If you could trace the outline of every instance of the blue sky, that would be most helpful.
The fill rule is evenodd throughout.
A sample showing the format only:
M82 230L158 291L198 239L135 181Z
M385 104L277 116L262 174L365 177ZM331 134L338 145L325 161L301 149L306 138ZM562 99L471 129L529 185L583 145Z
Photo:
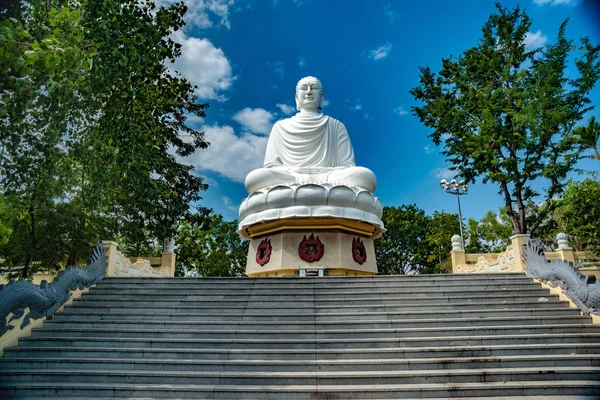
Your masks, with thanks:
M262 165L268 134L273 123L295 112L294 94L297 81L308 74L317 77L323 82L326 102L325 113L339 119L346 125L353 144L357 164L371 169L378 178L377 194L387 206L415 203L429 214L436 211L457 212L456 199L439 188L440 178L453 178L447 163L428 137L430 129L423 126L409 109L416 103L408 91L418 84L418 66L428 65L435 71L439 70L442 57L457 55L478 43L482 26L495 8L493 0L430 0L424 1L352 0L187 0L186 27L174 34L174 39L183 44L181 58L171 67L179 71L197 86L201 101L210 103L206 118L190 120L190 125L205 131L212 146L206 150L200 150L186 160L211 185L200 203L229 219L237 218L238 205L247 194L242 181L249 171ZM520 3L534 20L527 40L530 47L554 42L559 26L566 17L571 18L566 34L571 38L590 37L594 43L600 43L600 31L592 0L506 0L501 3L511 9ZM477 182L461 200L464 217L480 218L490 209L497 210L503 202L495 186ZM599 106L600 88L596 88L591 99ZM159 0L157 4L169 4L176 0ZM589 169L598 167L590 162L582 166Z

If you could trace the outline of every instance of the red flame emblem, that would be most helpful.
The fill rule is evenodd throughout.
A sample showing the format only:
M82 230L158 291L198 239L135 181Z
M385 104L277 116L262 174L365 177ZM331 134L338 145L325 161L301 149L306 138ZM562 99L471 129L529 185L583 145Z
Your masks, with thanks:
M298 250L299 257L303 260L307 262L314 262L320 260L324 253L324 244L320 240L317 235L316 239L312 233L308 239L304 235L304 239L300 242Z
M267 238L262 240L257 249L256 256L256 262L261 266L263 266L269 262L272 251L272 246L269 239Z
M367 254L366 249L364 243L359 239L361 238L354 238L352 244L352 254L354 261L361 265L367 260Z

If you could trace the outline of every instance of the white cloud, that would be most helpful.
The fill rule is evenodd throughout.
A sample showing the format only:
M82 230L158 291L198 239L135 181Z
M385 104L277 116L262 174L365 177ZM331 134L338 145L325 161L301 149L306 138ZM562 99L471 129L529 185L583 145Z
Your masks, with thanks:
M215 180L208 177L203 177L204 181L210 186L208 187L218 187L219 185L219 183Z
M405 110L404 105L398 107L393 109L393 112L401 116L408 114L408 112L409 111Z
M354 105L353 105L348 109L351 111L358 111L362 110L363 107L361 103L360 104L360 99L357 99L357 100Z
M323 108L324 108L330 105L330 101L326 99L323 102Z
M296 107L281 103L279 103L275 105L280 109L282 113L286 115L290 115L296 112Z
M354 101L350 101L349 99L344 99L345 102L350 104L349 111L354 112L358 112L362 113L364 119L372 119L372 118L369 113L367 113L362 104L360 98L359 98Z
M377 60L385 58L388 55L392 48L392 44L388 42L388 43L385 44L375 49L369 51L368 54L368 59Z
M451 171L449 167L444 167L446 168L437 168L431 171L434 175L435 176L440 179L452 179L455 175L454 171Z
M226 196L223 196L222 199L224 205L229 209L237 212L239 209L239 203L238 205L234 204L230 198Z
M202 125L204 122L204 118L198 116L194 114L188 113L186 115L186 124L190 126L195 127Z
M525 36L524 43L527 50L533 50L540 47L544 46L548 39L548 36L543 35L541 30L537 30L535 33L531 32L527 32Z
M176 59L175 63L166 65L171 71L175 70L179 72L193 84L197 86L196 93L201 100L208 99L216 99L223 102L225 98L220 92L228 90L235 79L232 75L232 68L222 49L216 47L207 39L201 39L193 37L187 37L181 30L173 33L172 37L174 41L182 45L180 57Z
M575 0L533 0L534 3L538 5L544 5L551 4L552 6L561 5L573 5L575 4Z
M205 132L206 138L211 144L207 149L198 150L190 156L185 158L183 161L194 166L198 170L208 170L216 172L225 177L237 182L243 183L247 174L254 169L262 167L267 143L268 137L255 135L250 133L244 133L241 137L237 135L232 127L228 126L223 126L213 125L211 126L204 126L200 129Z
M298 7L310 2L312 0L291 0L292 4L296 5ZM280 2L282 0L273 0L272 2L274 6L277 6Z
M218 24L230 30L231 26L229 20L230 8L235 4L236 0L196 0L186 2L188 9L184 17L186 22L186 26L191 27L196 27L202 29L213 27L215 25L214 18L219 19ZM179 2L182 0L155 0L156 6L168 6Z
M267 62L267 64L277 76L281 79L283 79L284 75L284 69L283 62L281 61L276 61L272 62Z
M430 154L434 152L435 152L436 149L428 145L424 147L424 151L428 154Z
M400 18L400 14L392 8L391 3L388 2L384 7L383 11L385 15L391 23L394 23L396 19Z
M305 57L299 57L298 61L298 65L301 69L302 68L306 66L306 61Z
M260 108L252 109L247 107L237 113L233 117L234 120L240 123L245 130L252 133L267 135L270 131L273 124L274 115L264 109Z

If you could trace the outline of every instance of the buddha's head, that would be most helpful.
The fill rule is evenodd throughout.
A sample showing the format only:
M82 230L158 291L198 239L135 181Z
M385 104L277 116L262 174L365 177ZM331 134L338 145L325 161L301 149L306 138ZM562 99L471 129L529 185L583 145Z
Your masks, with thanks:
M320 110L323 108L324 96L323 86L319 79L311 76L301 78L296 87L296 105L297 110L305 109L312 110Z

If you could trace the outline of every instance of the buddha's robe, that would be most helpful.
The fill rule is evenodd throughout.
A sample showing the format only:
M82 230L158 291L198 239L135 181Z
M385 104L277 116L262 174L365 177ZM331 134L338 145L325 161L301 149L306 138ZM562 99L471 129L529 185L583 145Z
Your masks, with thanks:
M343 123L324 114L298 113L294 117L278 121L273 127L268 142L265 156L264 167L250 172L246 178L245 184L249 194L264 187L280 184L303 183L322 183L341 184L360 187L373 192L376 187L376 177L369 169L355 166L354 153L347 131Z

